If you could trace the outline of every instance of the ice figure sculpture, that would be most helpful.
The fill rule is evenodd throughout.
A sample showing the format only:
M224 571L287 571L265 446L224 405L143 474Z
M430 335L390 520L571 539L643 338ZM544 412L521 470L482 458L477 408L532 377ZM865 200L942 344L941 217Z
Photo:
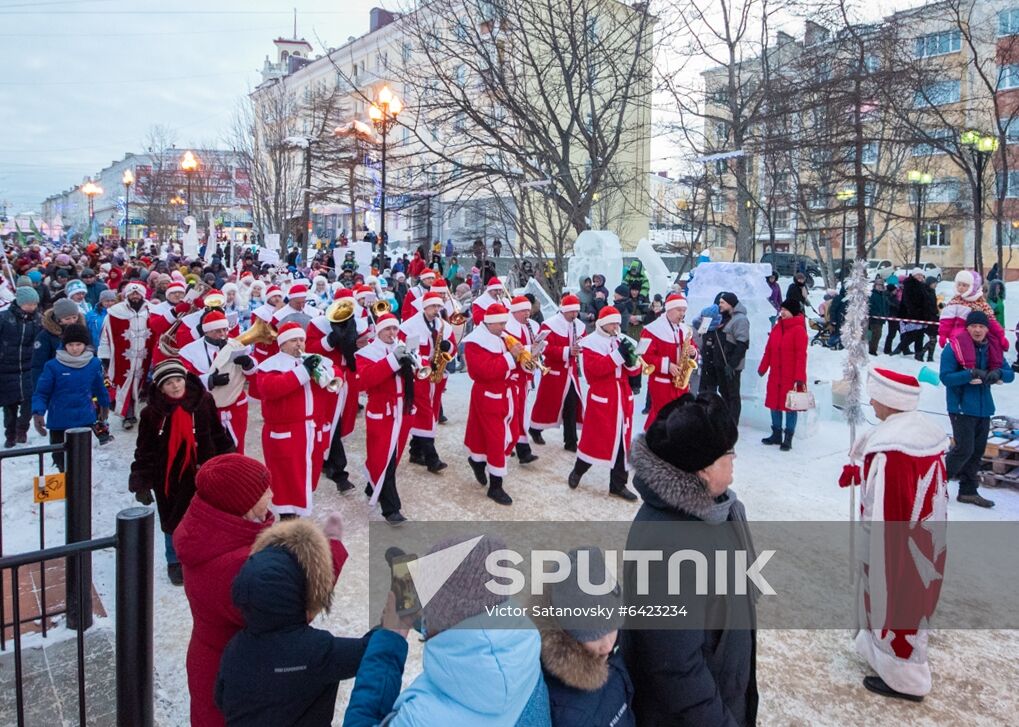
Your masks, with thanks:
M558 311L559 303L550 296L534 277L528 279L526 285L514 292L517 295L523 295L530 293L534 295L540 306L543 317L547 319L554 315Z
M670 291L675 275L669 271L662 258L647 239L641 239L638 243L635 252L637 258L642 264L649 281L649 294L652 299L656 294L661 295L663 301Z
M199 247L199 238L197 230L197 222L195 217L188 215L183 220L186 230L182 238L182 252L185 257L192 259L198 257Z
M371 272L372 250L372 243L365 241L351 242L343 252L353 251L355 260L357 265L357 272L363 276L367 277Z
M579 289L581 279L599 273L606 276L606 283L610 290L621 281L623 266L622 250L618 236L608 231L585 230L579 234L574 244L572 254L568 260L566 280L566 288L575 291Z

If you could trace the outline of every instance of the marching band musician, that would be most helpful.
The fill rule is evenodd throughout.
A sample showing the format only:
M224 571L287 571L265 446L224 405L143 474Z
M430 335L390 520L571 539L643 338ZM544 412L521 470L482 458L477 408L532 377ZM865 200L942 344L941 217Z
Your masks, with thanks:
M435 446L435 440L442 398L448 373L444 372L438 381L433 381L431 376L416 379L414 396L415 410L411 427L410 462L426 466L430 473L439 473L448 466L440 459ZM455 350L452 327L441 320L439 315L444 303L440 294L428 291L420 302L422 310L405 321L400 325L400 340L405 342L416 337L423 366L432 366L433 360L438 360L436 345L442 354L453 355Z
M194 312L184 315L182 319L182 324L178 327L175 338L175 344L178 350L202 337L198 330L198 326L203 316L210 310L222 308L225 303L225 296L218 289L210 289L194 302L197 308ZM230 336L233 337L239 334L239 329L230 331Z
M339 494L353 493L354 486L346 469L347 461L343 440L351 434L354 428L358 407L357 387L355 377L356 367L355 352L370 341L366 320L357 315L357 308L352 291L341 287L334 295L334 304L346 300L353 308L354 312L350 317L338 322L331 322L325 314L312 319L307 328L307 351L327 357L339 372L344 382L333 406L328 412L323 409L317 412L321 429L328 440L322 472L335 483Z
M130 282L123 289L125 299L109 308L101 330L98 356L103 364L114 391L115 412L123 418L122 425L125 430L131 429L137 421L135 413L139 390L146 377L146 367L150 351L148 319L150 311L145 299L145 287L137 282Z
M211 392L218 387L227 387L238 371L221 371L213 367L213 363L227 343L229 324L226 314L219 310L210 310L199 324L202 337L181 348L179 355L187 370L197 375L207 390ZM230 402L223 404L217 399L217 407L222 424L233 440L237 454L244 454L244 446L248 417L248 400L242 383ZM242 348L237 348L238 354L231 359L231 365L237 367L245 378L254 376L256 363Z
M282 519L310 515L312 508L312 493L316 489L323 459L314 455L318 451L314 413L316 399L312 377L322 359L319 355L304 356L306 333L297 322L285 322L279 329L277 341L280 351L258 365L256 375L263 413L262 445L264 460L272 475L273 506Z
M406 521L401 512L401 503L396 485L396 471L408 438L412 417L418 351L407 351L406 345L397 341L400 323L394 314L385 313L376 322L376 339L357 352L357 371L358 389L367 392L365 412L366 454L365 467L369 481L365 491L373 505L377 501L384 519L391 525L397 526Z
M579 319L580 299L573 295L565 295L561 300L559 312L544 322L539 330L547 333L544 352L544 362L550 371L541 377L532 411L529 432L534 442L540 445L545 444L542 433L544 429L563 427L564 447L567 451L577 452L577 430L583 421L579 366L580 343L586 329Z
M149 316L147 322L150 333L149 342L151 346L151 360L150 365L152 369L166 357L158 345L161 336L167 332L176 320L178 316L186 313L190 307L186 302L181 305L186 293L186 288L184 284L174 280L165 290L165 301L149 304Z
M271 285L266 289L265 298L266 302L256 308L252 312L251 321L254 326L258 318L266 324L275 328L274 320L276 312L284 305L282 291L277 285ZM274 355L279 350L276 341L270 343L256 344L253 348L252 356L258 364ZM252 397L257 398L257 384L248 391Z
M503 487L503 477L507 474L506 457L513 445L512 421L514 414L514 386L508 381L517 367L516 360L524 348L517 342L509 350L503 336L510 313L504 305L494 303L489 306L481 322L464 339L464 353L468 374L473 381L464 442L469 452L469 463L478 482L488 486L487 496L499 504L512 505L512 499Z
M374 321L370 313L370 307L377 299L375 291L371 286L364 284L360 284L354 287L353 295L357 305L356 309L359 320L359 325L363 325L368 330L368 341L372 340L375 335Z
M512 435L518 460L522 465L538 460L538 456L532 453L525 426L525 411L527 394L533 381L533 372L524 368L521 362L516 362L515 367L510 376L512 388L513 404ZM505 328L505 333L517 339L525 350L531 352L532 356L537 356L536 339L540 327L530 319L531 303L525 296L517 296L512 299L510 307L510 317Z
M437 275L431 268L426 268L419 274L417 284L409 289L403 301L400 312L403 321L407 321L414 315L420 312L420 303L430 288Z
M676 388L673 380L682 373L681 366L686 345L694 346L692 330L683 321L688 307L687 300L680 294L674 293L667 296L664 313L642 330L637 352L654 370L648 377L648 390L650 397L651 407L644 424L644 431L648 430L658 413L665 405L689 391L688 380L686 388Z
M483 318L488 307L494 303L498 303L504 305L506 298L506 290L499 278L493 276L488 282L485 291L475 299L472 305L471 314L472 319L475 326L479 326Z
M588 384L588 390L585 411L586 422L579 444L577 459L568 478L569 487L574 490L593 463L611 466L609 493L628 501L637 501L637 496L627 486L633 407L633 397L628 378L640 373L636 351L629 339L620 338L621 315L614 306L606 306L599 312L594 333L579 342L583 353L583 365Z
M307 301L308 297L308 286L302 283L294 283L289 289L286 296L286 304L276 311L274 318L274 325L278 327L285 321L290 322L295 322L306 328L309 321L321 313L317 308Z

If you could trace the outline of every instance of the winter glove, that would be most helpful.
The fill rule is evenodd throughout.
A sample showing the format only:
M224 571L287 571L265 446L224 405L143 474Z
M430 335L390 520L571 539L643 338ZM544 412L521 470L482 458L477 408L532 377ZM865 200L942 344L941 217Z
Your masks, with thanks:
M976 368L970 369L971 378L980 380L986 382L986 378L988 374L987 370Z
M623 358L626 366L631 367L635 364L636 354L632 344L629 340L621 338L618 349L620 354Z
M140 490L135 493L135 497L136 501L143 505L147 506L153 504L153 497L150 489L146 488Z
M337 328L337 324L333 324L330 332L327 337L327 344L334 350L339 349L342 342L342 335Z
M234 363L240 366L242 370L247 371L251 369L255 366L255 362L250 356L246 355L242 355L234 358Z
M997 383L1001 381L1001 373L999 369L995 369L987 372L984 378L984 383L989 385Z
M310 374L313 374L320 364L322 359L320 355L316 354L313 354L306 357L303 361L303 365Z
M40 414L33 414L33 422L35 430L41 435L43 436L47 435L47 432L44 421L45 423L44 415Z
M208 381L210 390L218 386L226 385L229 381L229 374L220 372L213 370L208 376Z
M104 373L108 372L110 364L110 358L102 358L100 360Z

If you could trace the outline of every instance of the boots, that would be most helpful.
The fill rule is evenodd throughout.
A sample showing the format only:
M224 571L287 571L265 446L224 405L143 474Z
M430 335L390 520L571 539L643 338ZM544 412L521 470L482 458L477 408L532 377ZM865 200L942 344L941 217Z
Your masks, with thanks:
M489 485L486 473L486 463L482 462L477 462L472 459L468 459L468 462L478 483L483 486Z
M610 495L618 497L629 502L637 501L637 495L628 488L625 483L624 484L614 485L610 485Z
M409 461L411 464L426 465L425 460L421 445L422 441L420 437L412 436L409 446Z
M542 431L534 428L530 428L529 433L531 437L535 444L542 445L546 443L543 437Z
M502 489L502 477L491 475L487 496L499 504L508 506L512 504L512 498Z
M773 426L771 429L772 433L770 437L762 438L761 443L767 445L774 445L781 444L782 440L782 428Z
M794 433L792 430L785 429L784 432L784 437L781 442L780 449L782 451L787 451L791 450L791 445Z
M539 457L532 453L529 443L516 443L516 453L520 464L528 464L538 459Z

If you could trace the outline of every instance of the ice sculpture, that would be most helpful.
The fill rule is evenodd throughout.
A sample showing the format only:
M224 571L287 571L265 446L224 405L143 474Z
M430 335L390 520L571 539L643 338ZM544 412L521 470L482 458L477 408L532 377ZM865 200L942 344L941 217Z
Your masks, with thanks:
M569 258L567 266L566 285L568 289L575 291L579 289L581 279L599 273L605 275L610 289L616 285L621 279L623 268L622 250L618 236L608 231L585 230L579 234L574 244L572 254Z
M182 238L182 251L184 256L188 258L193 259L198 256L199 248L199 238L197 230L197 222L194 216L186 216L183 220L186 230Z
M558 310L558 302L553 299L537 281L534 277L528 279L526 285L514 292L515 295L523 295L530 293L534 295L540 306L543 317L547 319L554 315Z
M351 242L343 252L353 251L355 260L357 264L357 271L363 276L368 276L371 272L372 250L372 243L365 241Z
M671 290L675 275L669 271L661 256L653 247L647 239L642 239L638 242L635 252L637 258L642 264L649 281L649 290L651 299L657 294L665 298Z

